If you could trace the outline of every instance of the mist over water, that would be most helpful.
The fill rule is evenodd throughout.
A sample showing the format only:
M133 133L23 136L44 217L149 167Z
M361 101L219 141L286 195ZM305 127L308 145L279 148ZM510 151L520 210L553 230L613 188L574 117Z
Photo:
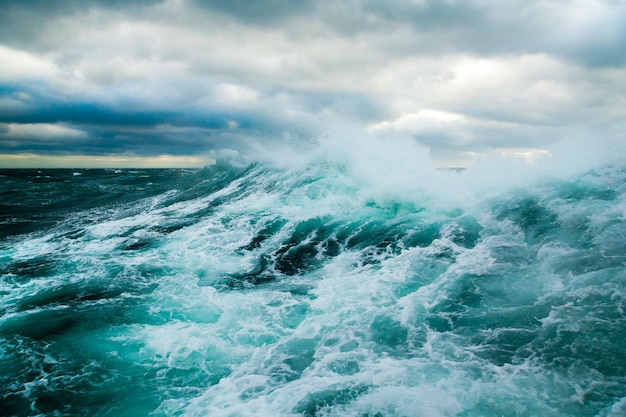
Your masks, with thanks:
M255 163L231 157L203 170L2 170L0 218L0 414L10 416L410 416L621 416L626 414L626 167L615 154L563 148L530 165L522 160L494 157L461 172L432 168L428 154L410 140L361 138L358 142L326 139L306 152L264 153Z

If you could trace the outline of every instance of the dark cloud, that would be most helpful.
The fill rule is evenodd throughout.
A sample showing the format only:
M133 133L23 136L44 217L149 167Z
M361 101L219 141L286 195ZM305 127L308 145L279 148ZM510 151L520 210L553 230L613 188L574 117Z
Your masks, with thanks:
M114 106L96 102L83 102L52 95L44 89L45 94L33 88L14 86L0 86L0 99L23 94L30 98L24 105L0 113L0 153L28 152L54 154L105 154L129 152L141 155L159 155L164 153L176 155L186 155L191 152L206 151L221 146L234 145L233 141L249 129L264 129L265 125L253 115L240 112L230 112L225 109L213 111L171 108L159 111L138 107L136 103L119 102ZM45 126L61 126L72 134L64 135L62 130L46 136ZM6 135L12 133L9 123L19 127L26 126L25 133ZM73 132L84 132L84 135L77 135Z
M191 150L193 153L204 152L229 145L234 146L233 140L239 140L240 134L224 129L195 128L182 129L169 126L153 126L141 128L121 128L117 126L87 126L67 125L73 128L82 128L87 134L83 137L76 138L59 135L48 137L39 134L23 135L18 138L0 134L0 153L10 152L15 153L25 152L30 153L61 154L79 154L100 155L118 153L128 153L145 156L152 156L164 154L179 155L189 155Z
M229 112L226 108L219 111L202 111L190 109L181 109L169 108L165 110L152 110L148 108L150 103L145 103L139 107L136 102L119 102L113 105L96 102L86 102L79 99L69 99L63 96L53 95L45 90L35 89L25 86L0 86L0 99L4 96L14 96L18 93L25 93L30 99L22 106L8 109L0 113L0 123L40 124L45 123L69 123L75 125L98 126L137 127L154 126L164 124L186 127L199 127L211 129L220 129L227 128L229 121L236 121L239 127L249 127L253 122L254 118L240 112Z
M203 114L181 113L174 111L164 111L160 112L150 111L145 112L135 110L130 107L109 108L99 104L68 102L52 102L50 103L41 103L36 107L28 109L22 109L10 115L0 114L0 121L26 124L49 123L68 123L82 125L104 125L122 127L154 126L161 124L170 124L178 126L195 126L207 128L224 128L228 126L228 121L236 117L240 118L242 115L230 116L226 113L220 114Z
M593 41L582 39L576 44L572 43L563 46L562 50L555 48L549 50L552 52L567 57L572 61L588 67L620 67L626 64L626 25L622 25L616 31L616 35ZM626 18L626 13L623 13L625 20Z
M248 23L257 24L274 24L297 15L307 14L315 9L316 1L312 0L300 0L296 1L286 0L265 0L261 1L235 0L224 1L220 0L194 0L190 2L193 6L209 12L216 12L225 14Z
M427 0L423 2L413 2L397 0L382 2L374 0L363 0L360 7L361 11L367 15L375 16L380 25L380 20L396 23L407 23L419 30L441 30L448 31L452 28L456 31L460 29L476 28L489 23L485 17L485 11L470 2L452 2L432 0Z

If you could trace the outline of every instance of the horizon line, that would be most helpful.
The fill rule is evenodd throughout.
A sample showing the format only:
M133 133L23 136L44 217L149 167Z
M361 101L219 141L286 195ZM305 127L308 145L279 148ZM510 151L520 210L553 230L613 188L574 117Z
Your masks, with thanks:
M159 168L202 168L216 163L215 159L205 155L177 155L165 154L153 156L123 155L46 155L30 153L22 153L20 154L0 154L0 169L136 169Z

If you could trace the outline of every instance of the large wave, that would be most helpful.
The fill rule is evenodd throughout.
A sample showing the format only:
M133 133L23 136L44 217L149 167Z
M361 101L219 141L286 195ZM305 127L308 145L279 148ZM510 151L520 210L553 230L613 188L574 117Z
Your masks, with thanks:
M200 171L162 170L85 170L3 171L0 304L0 391L3 415L351 416L618 416L626 414L626 317L626 169L619 159L595 152L557 148L533 166L521 160L495 156L463 171L434 169L426 152L411 141L360 138L356 141L326 139L305 154L289 151L266 153L252 163L233 157Z

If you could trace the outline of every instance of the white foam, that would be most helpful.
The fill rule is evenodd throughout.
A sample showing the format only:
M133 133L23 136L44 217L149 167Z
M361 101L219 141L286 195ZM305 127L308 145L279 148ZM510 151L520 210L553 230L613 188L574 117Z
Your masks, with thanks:
M623 417L626 413L626 397L619 400L615 403L606 411L599 414L598 417Z

